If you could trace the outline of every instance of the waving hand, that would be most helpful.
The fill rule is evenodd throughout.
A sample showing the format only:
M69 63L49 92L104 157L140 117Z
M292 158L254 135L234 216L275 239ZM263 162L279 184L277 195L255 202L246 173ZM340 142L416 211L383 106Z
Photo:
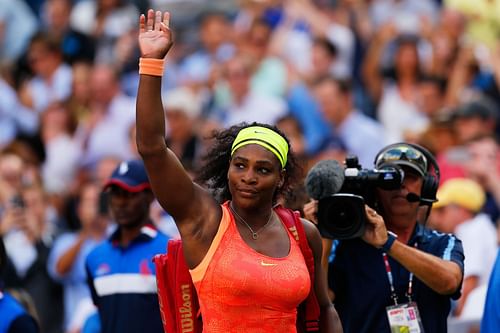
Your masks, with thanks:
M173 44L173 40L171 31L169 27L170 19L170 12L165 12L162 16L162 11L155 11L149 8L146 18L144 14L140 16L139 45L142 57L163 59Z

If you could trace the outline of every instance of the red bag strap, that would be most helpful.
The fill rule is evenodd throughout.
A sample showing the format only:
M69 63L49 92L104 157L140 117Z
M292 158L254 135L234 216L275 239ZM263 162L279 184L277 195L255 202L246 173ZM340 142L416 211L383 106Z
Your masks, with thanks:
M175 303L169 282L169 275L167 264L168 254L158 254L153 257L153 261L155 265L156 275L157 290L159 306L162 321L164 332L175 332L175 319L174 312L168 310L174 307Z
M189 332L202 332L202 324L198 317L199 305L197 295L183 253L181 240L169 240L167 247L167 254L157 255L153 259L156 266L157 286L160 309L164 329L166 333Z
M302 329L308 332L319 331L319 325L320 309L318 301L316 297L314 286L315 276L315 267L314 256L309 244L300 216L299 212L288 209L281 206L275 207L275 211L283 222L289 231L299 244L299 246L303 255L308 269L311 281L311 289L309 294L305 301L301 304L300 308L305 311L304 315L305 325ZM301 313L297 314L300 319Z

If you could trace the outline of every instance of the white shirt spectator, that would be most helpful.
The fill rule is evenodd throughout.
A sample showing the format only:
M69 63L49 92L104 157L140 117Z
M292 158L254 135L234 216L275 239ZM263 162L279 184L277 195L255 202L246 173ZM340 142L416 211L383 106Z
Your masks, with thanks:
M352 111L349 115L336 129L339 136L346 146L348 153L356 155L360 164L364 167L367 168L372 166L374 157L387 143L383 127L379 123L358 111Z
M83 148L83 157L82 162L83 166L92 166L102 158L106 156L113 156L124 160L132 158L133 155L129 147L129 143L130 137L129 132L131 127L135 122L135 100L122 94L118 94L112 101L108 109L101 120L92 128L89 134L85 128L78 128L76 136Z
M42 167L42 177L45 190L49 193L63 193L67 190L69 185L74 181L74 179L81 155L81 148L79 144L68 135L64 134L57 137L51 140L45 144L46 157Z
M7 145L10 141L14 139L19 132L30 134L35 134L39 123L37 113L32 110L27 108L20 104L15 90L2 79L0 77L0 147Z
M395 142L404 141L406 132L418 133L427 128L429 121L426 115L419 111L415 104L405 100L400 96L398 88L395 84L390 83L385 85L384 90L378 110L378 118L386 131L387 139L391 142Z
M342 25L334 23L332 23L328 26L326 37L337 47L338 51L337 58L332 69L332 74L337 78L347 79L351 77L352 71L355 47L355 39L352 30Z
M24 0L0 0L0 27L4 25L4 29L2 36L0 36L0 59L11 61L15 60L25 51L30 39L36 31L38 27L37 19Z
M37 76L32 79L29 84L33 98L33 108L38 112L43 112L48 105L52 102L63 101L70 96L72 87L72 70L70 66L66 64L62 64L55 72L49 82Z
M464 278L471 276L479 276L479 286L488 283L492 268L496 258L497 250L497 234L493 223L487 215L480 213L472 219L461 224L457 227L455 233L458 238L462 240L465 258L464 265Z
M129 4L125 6L114 9L105 19L103 30L105 34L111 37L118 37L136 28L138 24L138 19L139 13L137 9L134 5ZM74 7L71 13L70 20L70 25L77 31L87 35L93 35L97 23L96 19L97 11L97 1L89 0L78 2Z
M224 127L228 127L243 122L257 122L269 124L274 124L287 113L287 106L284 100L270 96L258 94L250 92L241 104L237 105L232 105L224 109L222 116L222 122Z

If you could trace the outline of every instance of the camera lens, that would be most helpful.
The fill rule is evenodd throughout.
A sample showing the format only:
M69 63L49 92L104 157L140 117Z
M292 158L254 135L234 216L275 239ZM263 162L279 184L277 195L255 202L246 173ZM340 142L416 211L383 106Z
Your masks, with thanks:
M350 194L337 194L320 200L318 206L318 228L323 237L334 239L347 239L359 237L363 234L365 221L364 210L364 201L361 196Z

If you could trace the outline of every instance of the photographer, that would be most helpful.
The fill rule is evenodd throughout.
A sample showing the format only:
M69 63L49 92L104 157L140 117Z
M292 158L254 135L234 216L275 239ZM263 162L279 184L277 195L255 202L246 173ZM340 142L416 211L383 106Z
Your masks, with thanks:
M375 159L375 168L380 169L389 165L400 166L405 173L400 189L392 190L374 189L375 201L373 207L365 206L366 219L363 233L361 237L333 241L329 239L325 240L327 247L332 249L329 259L329 285L333 293L332 298L341 319L345 332L389 332L403 328L416 328L411 332L447 332L447 317L450 311L450 299L459 299L463 275L463 263L464 257L461 241L449 234L441 234L425 228L419 221L424 214L424 223L434 201L439 180L439 169L432 155L422 147L404 143L388 145L378 153ZM313 202L304 207L307 219L317 212L317 202ZM329 223L336 223L333 218Z

